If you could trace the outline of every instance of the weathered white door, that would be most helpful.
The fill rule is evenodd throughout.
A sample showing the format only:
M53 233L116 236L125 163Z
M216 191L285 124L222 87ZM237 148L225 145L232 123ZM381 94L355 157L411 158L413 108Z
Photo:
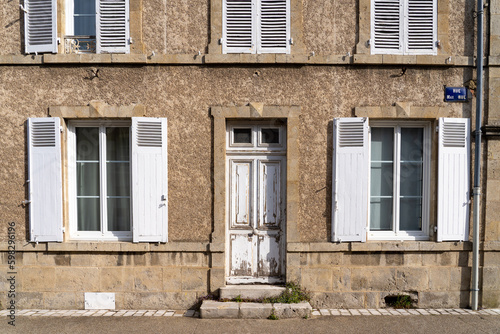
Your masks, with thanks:
M250 123L250 125L236 125L228 124L227 173L228 197L227 201L228 213L227 245L227 283L277 283L283 281L284 267L285 184L286 163L285 132L285 126L273 124L272 128L264 124L258 124Z

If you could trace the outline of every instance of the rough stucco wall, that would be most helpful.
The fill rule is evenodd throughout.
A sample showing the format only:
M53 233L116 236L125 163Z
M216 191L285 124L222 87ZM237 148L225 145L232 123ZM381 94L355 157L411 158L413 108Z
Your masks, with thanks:
M100 79L87 80L89 67L4 67L0 68L0 80L3 84L3 93L0 97L0 114L3 120L0 124L0 156L2 160L0 184L1 221L14 221L18 223L18 240L24 240L27 211L19 205L25 197L24 183L25 177L25 122L28 117L46 117L48 106L63 105L87 105L90 100L102 100L111 105L145 104L147 116L168 117L169 191L169 241L208 241L212 227L212 120L209 114L209 107L215 105L244 105L252 101L262 102L268 105L300 105L302 109L300 136L300 196L299 232L303 241L329 241L331 217L331 122L334 117L350 116L355 106L390 105L398 101L409 101L418 106L447 106L452 117L469 117L471 104L444 104L442 89L443 85L459 85L471 77L470 69L453 68L449 69L431 68L420 70L409 68L404 76L397 77L400 67L377 69L358 67L250 67L246 68L193 66L179 67L160 66L115 68L104 66L100 67ZM6 239L6 231L1 230L0 239Z
M304 0L303 2L304 10L303 14L304 26L304 43L308 52L331 54L345 54L349 52L353 53L356 43L358 18L357 14L358 6L358 0L344 0L322 1Z
M476 34L475 29L476 21L474 17L474 14L476 10L476 5L475 1L465 0L454 0L450 2L450 17L449 21L450 33L449 37L452 54L469 56L473 56L475 53L475 39ZM456 8L465 8L461 11L457 11ZM467 35L467 39L463 37Z
M24 38L24 26L23 13L19 8L19 1L4 1L0 9L0 54L18 54L23 53L21 40Z

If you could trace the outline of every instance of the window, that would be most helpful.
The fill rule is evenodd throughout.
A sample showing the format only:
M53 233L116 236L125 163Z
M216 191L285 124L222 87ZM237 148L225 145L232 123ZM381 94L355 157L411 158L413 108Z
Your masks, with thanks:
M166 118L132 117L131 121L110 121L106 120L68 121L67 150L67 175L68 193L65 198L68 204L69 230L66 239L81 240L132 240L136 242L166 242L168 229L167 128ZM63 241L62 159L61 154L60 118L30 118L28 122L28 167L30 178L30 229L31 241Z
M290 0L223 0L223 36L222 41L223 49L223 53L290 53Z
M366 241L367 237L372 240L429 240L430 206L435 205L437 213L437 241L467 240L468 234L469 180L469 150L470 144L469 119L439 118L438 162L438 170L432 172L430 166L431 154L431 122L407 121L370 121L366 118L337 118L335 124L333 167L332 240L337 242L350 241ZM437 201L431 202L430 188L431 182L431 173L437 180Z
M405 55L422 54L433 55L437 53L436 45L437 27L437 0L372 0L371 5L371 50L372 54L398 54Z
M430 162L429 124L407 123L372 123L370 130L370 193L369 216L369 235L370 239L423 239L428 238L429 171Z
M129 0L65 0L64 23L65 28L64 45L65 53L130 53L129 12ZM48 52L57 53L57 0L25 0L25 45L26 53Z
M105 123L98 125L89 123L85 124L71 123L70 128L75 146L75 160L70 161L70 182L75 183L73 189L77 191L71 195L71 201L76 204L73 220L76 225L71 228L73 238L107 239L131 239L131 192L130 181L131 177L130 166L130 122L120 123Z

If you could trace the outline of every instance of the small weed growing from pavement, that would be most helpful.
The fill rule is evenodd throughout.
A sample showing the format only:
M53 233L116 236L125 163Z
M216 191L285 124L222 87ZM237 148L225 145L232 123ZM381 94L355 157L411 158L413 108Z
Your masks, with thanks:
M408 309L412 308L413 301L409 295L399 295L399 294L396 296L389 296L385 297L385 299L386 305L397 309Z
M272 320L279 320L278 316L275 313L275 309L273 308L271 313L267 319Z
M285 284L285 289L279 296L275 297L266 298L262 301L265 303L288 303L286 304L294 303L298 303L306 301L309 302L310 300L310 296L308 292L304 290L297 283L289 282Z
M242 300L241 295L239 295L233 299L235 300L233 301L238 302L243 302L243 298Z

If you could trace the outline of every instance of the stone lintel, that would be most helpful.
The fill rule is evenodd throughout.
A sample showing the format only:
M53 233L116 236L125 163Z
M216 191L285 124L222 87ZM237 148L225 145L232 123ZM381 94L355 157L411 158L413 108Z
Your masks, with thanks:
M49 106L49 115L52 117L58 117L71 119L86 118L123 118L140 117L145 116L145 106L141 104L134 104L127 106L115 106L109 105L102 101L95 100L90 102L88 106Z

